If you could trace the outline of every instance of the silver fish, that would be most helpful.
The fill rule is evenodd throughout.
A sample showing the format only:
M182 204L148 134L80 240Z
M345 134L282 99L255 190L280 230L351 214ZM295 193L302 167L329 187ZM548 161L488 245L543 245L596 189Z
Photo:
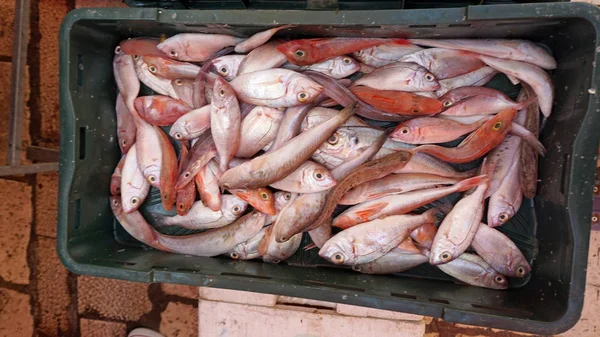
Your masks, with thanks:
M156 76L149 71L148 65L141 57L137 56L137 60L135 62L135 70L139 80L151 89L158 93L162 95L169 96L176 99L180 99L172 84L170 79L163 78Z
M335 186L336 181L331 174L328 169L319 164L312 161L308 160L299 167L293 172L284 178L269 185L272 187L281 190L296 193L313 193L327 190Z
M284 64L287 60L284 54L283 54L277 50L278 42L273 41L259 47L251 51L244 59L241 63L238 70L238 76L241 75L258 71L277 68Z
M467 86L482 86L486 84L493 79L496 74L498 74L498 71L488 66L485 66L478 69L468 73L454 77L441 80L439 82L441 88L435 92L438 97L442 96L448 92L456 88Z
M139 116L135 110L131 110L136 126L136 148L138 165L141 172L151 185L157 188L160 188L160 175L162 163L162 153L160 143L159 136L154 126L145 121Z
M512 277L524 277L531 271L531 267L519 249L510 238L495 229L489 227L485 224L481 223L477 232L472 242L472 246L475 251L481 257L497 271L504 275Z
M397 44L393 43L391 44L384 44L358 51L353 52L353 56L362 63L375 67L381 67L396 62L401 58L406 55L422 50L423 48L410 44Z
M520 183L520 161L518 156L519 152L517 150L517 155L511 165L506 175L497 189L490 197L488 208L488 215L487 220L489 225L492 227L500 226L510 220L519 209L521 205L523 196Z
M199 171L195 178L196 186L202 202L212 210L217 211L221 209L222 197L218 183L218 176L221 174L217 163L214 159L207 163L205 167Z
M246 53L262 45L268 41L274 35L280 30L290 28L294 25L284 25L282 26L273 28L263 31L256 33L246 40L239 43L235 46L235 53Z
M341 79L349 76L355 73L360 69L360 65L357 61L350 57L346 56L338 56L333 58L332 58L325 61L308 66L300 67L301 70L310 70L322 73L336 79Z
M227 254L233 259L238 260L247 260L254 259L260 257L258 250L258 246L265 234L266 229L263 227L255 236L251 238L247 241L239 244L231 251Z
M210 128L210 117L211 105L206 105L204 107L192 110L177 119L170 129L169 134L172 137L177 140L188 140L197 138Z
M429 70L439 80L459 76L476 70L484 66L481 60L469 53L454 50L439 48L428 48L402 57L399 62L413 62Z
M243 41L244 39L228 35L216 34L190 33L180 33L165 40L155 47L168 56L181 61L200 62L205 62L214 54L225 47L233 46Z
M247 55L226 55L215 59L212 62L215 69L217 73L228 81L230 81L237 76L239 70L239 66L246 56Z
M189 79L181 78L171 80L171 84L175 92L181 101L185 102L188 106L193 107L193 80Z
M379 68L372 72L363 76L354 82L354 85L362 85L381 90L393 90L414 92L427 91L434 91L440 89L440 85L436 76L423 67L413 62L397 62Z
M302 233L296 234L287 241L282 243L276 242L273 230L273 226L269 226L266 230L265 234L259 245L258 250L263 259L263 261L276 264L288 259L290 257L296 252L300 245L302 240Z
M283 118L284 113L278 109L260 106L255 106L241 122L240 142L235 157L247 158L252 157L275 138L277 134L279 126Z
M455 259L447 263L436 266L445 273L459 280L468 284L480 287L495 289L506 289L508 286L508 282L504 276L500 274L495 270L486 262L480 257L474 254L467 253L463 253Z
M136 146L137 145L133 144L126 156L121 175L121 184L120 188L122 205L125 213L130 213L138 209L147 197L150 187L150 185L139 169L138 164Z
M408 252L398 248L394 248L389 252L374 261L364 264L353 265L352 269L359 272L367 274L381 274L400 273L418 266L429 261L428 257L420 253Z
M122 153L124 154L128 152L129 148L133 145L135 141L136 131L136 127L134 119L129 110L125 104L124 100L120 92L117 96L115 109L117 118L117 137L119 141L119 145Z
M115 49L115 55L113 61L113 71L116 83L120 93L122 96L126 106L130 110L134 109L134 99L138 96L140 89L140 82L136 73L135 61L133 56L124 53L118 45Z
M222 78L218 78L215 82L210 113L211 131L220 161L219 166L222 172L228 169L228 163L237 151L240 143L241 116L238 102L233 88Z

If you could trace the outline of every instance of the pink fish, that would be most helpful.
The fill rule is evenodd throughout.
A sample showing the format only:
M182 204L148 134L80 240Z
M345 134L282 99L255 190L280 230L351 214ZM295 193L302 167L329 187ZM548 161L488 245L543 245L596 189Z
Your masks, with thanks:
M237 151L240 141L241 119L239 105L233 88L222 78L217 78L213 91L213 98L210 111L211 131L220 161L220 170L224 172L228 169L228 163Z
M431 48L415 52L402 57L399 62L414 62L424 67L433 73L438 80L459 76L476 70L484 66L483 62L476 57L469 53L460 51L438 48Z
M256 48L264 44L274 35L279 31L283 29L287 29L295 26L293 25L285 25L273 28L263 31L256 33L246 40L241 42L236 45L234 51L237 53L247 53Z
M167 39L156 46L160 50L168 56L181 61L198 62L205 62L215 53L224 47L233 46L244 40L242 39L228 35L195 33L181 33Z

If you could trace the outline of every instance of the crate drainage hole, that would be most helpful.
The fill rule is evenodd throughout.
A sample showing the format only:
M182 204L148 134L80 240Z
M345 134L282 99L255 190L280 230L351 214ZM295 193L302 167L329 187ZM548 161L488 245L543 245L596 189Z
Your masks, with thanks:
M365 289L353 287L338 285L330 284L322 282L316 281L306 280L303 282L308 283L315 284L324 286L337 289L353 291L358 292L365 292Z
M75 212L74 227L75 229L79 229L80 228L81 220L81 199L76 199L75 202Z
M177 268L179 269L175 269L178 271L192 273L196 273L200 272L198 270L183 268Z
M449 305L450 304L449 301L441 299L431 298L429 298L429 301L435 303L445 304Z
M447 26L451 28L458 27L470 27L473 25L469 24L450 24Z
M169 268L170 267L160 266L153 266L150 268L158 270L168 270Z
M79 159L81 160L85 159L86 155L86 127L80 127L79 130Z
M402 298L414 300L417 300L417 297L413 295L403 294L395 293L391 293L391 296Z
M410 25L407 27L412 28L434 28L438 25Z
M269 280L273 278L271 277L264 276L250 275L245 274L231 273L225 272L220 274L223 276L233 276L238 277L253 278Z

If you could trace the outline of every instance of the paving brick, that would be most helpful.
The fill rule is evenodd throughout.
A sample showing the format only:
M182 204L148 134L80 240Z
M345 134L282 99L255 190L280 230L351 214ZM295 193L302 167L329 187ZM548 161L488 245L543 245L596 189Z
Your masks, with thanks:
M164 283L161 284L161 288L166 294L179 296L182 297L196 299L198 298L198 287L186 285Z
M277 295L265 294L250 292L233 290L212 288L203 287L199 287L199 298L207 300L245 304L267 306L274 306L277 301Z
M419 321L423 320L423 315L417 315L391 311L387 310L382 310L351 305L343 304L337 304L337 309L336 309L339 314L363 317L370 317L386 319L397 320L415 321Z
M160 331L164 336L173 337L194 337L198 336L198 309L186 304L174 302L170 302L162 313L161 316Z
M31 195L31 187L24 183L2 179L0 179L0 195L10 196L3 199L0 205L0 212L3 216L0 217L0 264L0 277L9 282L20 284L29 284L30 269L27 263L27 248L29 243L32 218Z
M97 7L95 8L106 7L112 7L127 8L128 6L120 0L76 0L75 4L76 8L90 8Z
M425 331L425 325L417 322L406 322L373 318L353 317L339 315L332 311L326 312L310 312L287 310L269 307L200 300L199 305L199 336L215 336L226 337L230 336L263 337L267 330L269 336L287 337L298 336L371 336L375 330L378 337L422 337Z
M80 321L80 325L81 337L103 337L107 336L116 337L123 337L127 336L127 328L125 323L119 322L110 322L97 320L87 319L82 318Z
M56 240L39 236L36 245L36 273L34 276L36 280L37 291L38 321L36 327L37 332L48 336L56 334L60 332L61 335L68 336L74 333L70 331L69 316L69 308L71 301L71 296L68 284L68 271L61 263L56 252Z
M14 25L13 16L14 18L15 1L5 1L0 8L0 55L5 56L12 56L12 45Z
M67 0L40 0L38 5L40 21L39 22L39 29L41 37L39 44L39 58L41 74L39 79L40 83L39 112L41 119L41 137L49 144L58 144L59 136L59 99L58 58L59 54L58 45L59 26L63 18L68 11Z
M152 304L148 298L147 293L148 284L87 276L80 276L78 279L78 312L83 315L90 314L96 314L103 318L108 318L116 320L136 321L145 313L151 310Z
M11 70L12 64L9 62L0 62L0 73L4 74L4 76L0 76L0 120L3 121L0 125L0 165L4 165L6 162L6 157L8 142L9 127L10 101ZM30 114L27 105L25 105L22 128L21 144L23 149L30 144L29 128L30 122ZM25 86L25 102L29 101L29 96L30 92L29 87L29 73L27 69L26 73ZM22 152L21 159L26 162L25 152ZM3 28L0 27L0 47L2 39L1 32ZM2 6L0 6L0 15L2 11Z
M58 173L56 172L40 174L36 175L36 196L35 198L36 214L35 218L36 222L36 234L51 237L56 237L57 219L58 179Z
M30 298L29 296L9 289L0 288L0 337L29 337L33 335L33 319L31 315Z

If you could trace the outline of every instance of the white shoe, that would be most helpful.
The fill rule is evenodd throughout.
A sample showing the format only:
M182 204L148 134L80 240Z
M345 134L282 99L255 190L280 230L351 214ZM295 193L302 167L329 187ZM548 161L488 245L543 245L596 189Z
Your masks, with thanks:
M163 335L153 330L152 330L145 328L137 328L133 330L128 334L128 337L164 337Z

